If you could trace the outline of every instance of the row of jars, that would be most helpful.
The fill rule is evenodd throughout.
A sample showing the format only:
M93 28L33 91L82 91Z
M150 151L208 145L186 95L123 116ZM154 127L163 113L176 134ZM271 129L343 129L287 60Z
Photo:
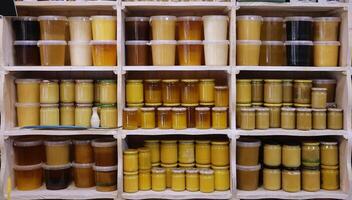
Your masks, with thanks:
M228 111L227 107L172 107L160 107L156 108L152 107L145 107L139 108L133 107L123 108L123 129L130 130L134 130L139 128L146 129L151 129L155 128L164 129L173 129L180 130L188 128L207 129L213 128L214 129L226 129L228 126Z
M229 103L229 91L227 86L215 86L215 79L162 79L164 80L156 79L147 79L143 80L126 80L126 102L128 106L138 104L145 103L146 106L179 106L180 104L183 106L196 106L198 105L222 107L228 107Z
M333 103L335 100L335 96L336 80L332 79L299 80L285 79L238 79L236 82L236 100L237 104L243 104L258 103L279 104L284 104L284 106L306 107L319 108L326 108L326 103Z

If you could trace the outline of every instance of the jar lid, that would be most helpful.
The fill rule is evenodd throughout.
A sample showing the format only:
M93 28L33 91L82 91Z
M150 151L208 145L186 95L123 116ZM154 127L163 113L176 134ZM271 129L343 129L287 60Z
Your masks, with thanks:
M311 90L316 91L327 91L327 88L311 88Z
M301 174L300 168L284 168L283 171L286 171L288 173L297 175Z
M74 168L92 168L94 164L95 163L77 163L73 162L72 165Z
M285 17L285 21L313 21L313 18L308 16L294 16L290 17Z
M240 147L260 147L261 145L261 141L259 140L247 138L243 139L243 138L236 141L236 145Z
M305 146L318 146L321 144L319 142L315 141L306 141L302 142L302 145Z
M323 145L338 145L338 142L336 141L321 141L320 144Z
M210 169L201 169L200 168L199 173L205 175L210 175L214 174L214 170Z
M123 174L126 175L138 175L138 171L130 172L125 172L124 170Z
M252 166L236 165L236 169L238 170L245 171L259 171L261 169L261 165L260 164L258 165Z
M296 108L290 107L283 107L282 106L281 111L291 112L295 112L296 110Z
M210 103L200 103L201 106L206 106L210 107L214 105L216 103L212 102L208 102ZM186 104L181 104L184 105ZM187 104L186 105L187 107ZM188 103L188 105L189 105L189 104Z
M254 15L238 15L240 16L236 16L236 21L245 20L257 20L261 21L264 19L260 16Z
M27 40L16 40L15 42L14 40L14 45L20 45L18 46L22 45L33 46L37 46L37 42L39 41Z
M198 111L210 111L210 108L208 107L196 107L195 110Z
M13 17L12 20L15 21L37 21L38 19L38 17L30 16L15 16L17 17Z
M179 80L177 79L163 79L162 82L169 83L179 82Z
M195 142L198 144L206 144L210 143L210 140L196 140Z
M236 104L236 107L249 107L253 104L248 103L250 104Z
M41 105L38 103L15 103L15 107L38 107Z
M243 45L241 44L248 45L260 45L263 43L259 40L237 40L236 43L238 45Z
M47 79L49 80L42 80L41 83L58 83L59 81L60 80L54 79L49 79L51 80Z
M171 111L186 111L186 108L184 107L176 107L171 109L173 110Z
M312 80L294 80L295 83L312 83Z
M229 40L203 40L203 45L211 44L216 45L228 45L230 44Z
M177 143L177 140L161 140L161 143Z
M96 139L92 140L92 146L95 147L112 147L117 145L117 141L115 139L111 138L98 138L100 139Z
M156 163L152 163L152 165L151 163L152 167L157 167L161 164L158 162Z
M23 171L27 171L34 170L42 168L43 164L41 163L33 165L18 165L14 164L13 167L14 170Z
M152 83L156 83L161 82L161 79L145 79L144 82Z
M285 44L281 41L262 41L262 45L266 45L277 46L282 46Z
M199 170L200 169L194 168L188 168L190 169L186 169L186 173L189 174L198 174Z
M39 107L49 107L47 108L54 107L59 107L59 104L48 104L44 103L39 105L41 106Z
M138 152L138 150L136 149L127 149L123 151L123 154L137 154Z
M269 141L271 142L267 142L264 144L264 148L267 148L272 149L277 148L281 149L281 145L280 144L275 142L276 141Z
M331 112L341 112L344 110L340 108L328 108L328 111Z
M63 21L67 21L67 17L63 16L56 16L50 15L46 15L44 16L40 16L37 18L39 22L40 21L48 20Z
M338 41L314 41L314 45L324 45L335 46L339 46L342 44Z
M156 109L153 107L143 107L139 109L142 111L153 111Z
M149 41L143 40L129 40L131 41L127 41L126 40L125 45L148 45Z
M165 168L172 168L177 167L177 163L171 164L169 164L161 163L161 166Z
M181 106L186 107L195 107L199 106L199 103L189 103L191 104L186 103L182 103ZM166 105L165 103L164 105ZM169 105L168 103L167 105Z
M86 103L88 104L76 104L76 107L91 107L94 105L92 104Z
M67 45L67 42L63 40L39 40L37 44L38 46L45 45Z
M249 83L251 82L251 79L237 79L236 82L240 82Z
M214 86L214 89L227 90L228 88L228 86Z
M239 110L242 112L255 112L255 108L251 107L244 107Z
M158 107L157 110L160 111L171 111L172 108L170 107Z
M180 168L173 168L172 171L172 173L177 174L181 174L185 173L185 170Z
M228 108L226 107L213 107L212 110L215 111L227 111Z
M283 22L284 20L284 18L280 17L263 17L263 21L268 22Z
M99 83L114 83L118 82L114 79L102 79L104 80L99 80Z
M72 83L76 81L73 79L62 79L61 78L60 83L67 83L65 82Z
M265 80L262 79L251 79L251 82L254 83L258 82L261 83Z
M328 110L326 109L312 109L313 112L326 112Z
M213 82L216 80L214 79L209 78L207 79L199 79L200 82ZM214 87L215 87L215 86L214 85Z
M140 152L150 152L150 149L147 147L141 147L137 149L139 153Z
M283 84L285 82L289 82L289 83L293 82L293 79L282 79Z
M189 140L185 139L187 140L178 140L179 143L194 143L194 140Z
M116 171L117 169L117 165L113 166L99 166L93 165L93 169L94 171L103 172L107 172Z
M144 143L159 143L159 140L144 140Z
M153 167L152 169L152 173L165 173L165 169L160 167Z
M13 145L13 146L20 147L27 147L38 146L43 144L43 141L41 140L37 140L33 138L20 138L22 139L18 139L14 140Z
M177 21L202 21L202 17L196 16L184 16L180 17L177 17Z
M312 19L314 20L312 21L317 22L340 22L341 20L341 18L339 17L317 17Z
M71 140L69 139L55 139L51 140L48 140L44 141L44 145L49 146L56 146L69 145L71 144Z
M178 40L177 43L179 45L201 45L204 43L200 40Z
M205 168L209 168L212 166L209 164L196 164L196 166L199 170L199 168L204 169Z
M78 145L91 144L91 140L89 139L75 139L71 142L75 145Z
M176 16L162 15L158 15L156 16L152 16L150 17L150 21L157 20L163 20L172 21L176 21L177 17L176 19Z
M269 108L265 107L258 107L254 109L257 111L262 112L269 112Z
M202 17L203 21L208 19L209 18L216 19L225 20L229 21L229 17L224 15L207 15Z
M302 41L287 41L283 44L286 45L302 45L313 46L313 42L311 41L306 41L300 40Z
M76 16L74 17L69 17L68 20L71 21L90 21L90 17L80 16Z
M311 107L311 104L301 104L295 103L294 106L300 108L307 108Z
M214 145L226 145L230 142L226 141L222 141L221 140L217 141L211 141L211 144Z
M141 83L144 81L140 79L130 79L125 82L130 83Z
M189 83L199 82L199 80L197 79L181 79L181 82L191 82Z
M117 45L117 41L115 40L91 40L89 44L92 45Z
M314 79L313 82L315 84L325 84L323 83L328 84L336 84L337 81L334 79Z
M339 169L339 166L338 165L334 166L322 165L321 164L321 168L324 169L334 170Z
M297 110L296 108L297 112L310 112L313 110L310 108L297 108Z
M264 82L276 82L280 83L283 81L280 79L265 79Z
M285 107L290 107L294 105L293 103L282 103L282 106Z
M176 45L177 43L177 41L175 40L151 40L149 44L152 45Z
M68 164L58 165L51 165L43 164L42 167L46 170L61 170L70 168L72 165L71 163L66 163Z
M129 107L134 108L140 108L144 106L144 104L142 103L131 103L126 105Z
M223 166L218 166L212 165L211 168L215 170L224 170L229 169L229 165Z
M91 20L96 19L105 19L112 20L116 20L116 16L106 15L94 15L96 16L91 16Z
M101 104L97 107L104 108L116 108L117 105L115 104Z
M42 81L39 79L16 79L15 82L16 84L21 83L39 83Z
M91 79L78 79L74 81L77 83L92 83L95 81Z
M282 104L278 103L274 104L268 103L264 103L264 106L269 107L282 107Z
M144 22L146 21L149 22L150 18L148 17L126 17L125 20L127 22L135 21Z

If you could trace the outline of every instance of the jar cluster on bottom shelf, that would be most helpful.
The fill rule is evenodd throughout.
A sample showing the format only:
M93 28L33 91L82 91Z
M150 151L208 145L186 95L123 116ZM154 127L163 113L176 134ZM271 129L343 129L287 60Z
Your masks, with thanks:
M144 147L136 149L128 149L123 152L124 188L124 192L131 193L148 190L159 191L163 191L170 187L172 191L189 191L194 192L198 191L206 193L217 191L225 191L230 189L229 152L229 141L191 140L144 140Z
M70 148L71 140L66 138L61 138L49 139L44 141L40 139L30 138L14 139L13 145L15 156L14 174L15 178L15 187L19 190L34 190L41 187L44 179L46 189L51 190L58 190L65 189L70 186L72 179L72 173L75 186L79 188L88 188L96 186L96 190L102 192L114 191L117 187L117 143L115 139L107 138L88 139L80 138L72 140L73 146L72 155ZM74 159L71 163L71 155Z
M237 104L236 117L236 122L238 127L244 130L276 128L290 129L307 130L315 129L316 130L322 130L326 129L339 130L343 129L343 109L337 108L334 102L335 98L335 94L336 80L330 79L304 80L278 79L239 79L236 83L237 94L236 97Z
M78 79L64 79L60 80L52 79L48 80L32 79L15 79L17 101L16 105L17 113L17 124L19 127L40 125L43 126L74 126L91 127L91 116L97 113L100 118L100 128L117 128L117 85L116 80L104 80Z
M300 143L284 143L284 144L268 142L264 144L263 150L263 168L262 172L263 188L266 190L282 190L288 192L298 192L302 190L310 192L315 192L321 189L328 190L338 190L340 186L339 163L339 144L335 141L304 141ZM261 167L259 158L261 153L260 148L261 144L260 140L244 138L237 140L237 148L236 152L237 162L237 189L250 191L258 189L259 185Z

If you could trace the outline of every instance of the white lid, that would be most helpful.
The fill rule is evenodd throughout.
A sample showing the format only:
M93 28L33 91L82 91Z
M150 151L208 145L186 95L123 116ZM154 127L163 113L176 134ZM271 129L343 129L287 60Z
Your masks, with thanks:
M67 45L67 42L63 40L39 40L37 44L38 46L43 45Z
M153 107L143 107L139 109L142 111L153 111L156 109Z
M17 21L36 21L39 19L37 17L31 16L17 16L13 18L12 19L12 20Z
M61 79L60 81L61 83L68 82L74 82L76 80L72 79Z
M228 45L231 43L227 40L203 40L203 43L204 45L209 44L213 44L224 45Z
M310 112L313 110L310 108L297 108L296 111L299 112Z
M73 161L72 166L75 168L92 168L94 163L82 163L84 164L80 163L74 163Z
M195 174L199 172L199 169L195 168L188 168L190 169L186 169L186 173L189 174Z
M41 80L41 83L57 83L60 81L56 79L48 79L46 80Z
M283 22L284 20L284 18L280 17L263 17L263 21L278 22Z
M90 18L91 20L96 19L101 19L112 20L116 20L116 16L106 15L94 15L96 16L91 16Z
M287 41L283 44L288 45L307 45L312 46L313 44L313 42L311 41L306 41L300 40L302 41Z
M58 146L67 145L71 144L71 140L67 139L62 139L64 140L48 140L44 141L44 145L49 146Z
M16 79L15 82L16 84L21 83L39 83L42 81L39 79Z
M128 111L129 112L134 111L138 111L138 108L130 107L126 107L122 109L124 110L122 111Z
M91 142L91 140L89 139L76 139L71 142L75 145L88 144L92 143Z
M259 140L253 139L250 139L246 140L238 140L236 141L236 145L240 147L260 147L261 143L261 141Z
M259 107L255 108L256 111L269 112L269 108L265 107Z
M20 147L27 147L38 146L43 144L43 141L41 140L36 140L32 138L33 139L30 138L26 139L22 139L14 140L13 145L13 146Z
M320 141L320 144L323 145L336 145L339 143L336 141Z
M117 45L117 41L115 40L93 40L88 44L93 45Z
M200 169L199 172L201 174L208 175L212 175L214 172L214 170L210 169Z
M328 110L326 109L322 108L324 109L312 109L313 112L326 112Z
M196 16L184 16L180 17L177 17L177 21L202 21L202 17Z
M69 17L68 20L71 21L90 21L90 17L81 16L77 16L75 17Z
M47 20L57 20L55 21L59 20L63 21L67 21L67 17L63 16L55 16L51 15L48 15L44 16L40 16L38 17L38 21Z
M227 107L213 107L212 110L215 111L227 111Z
M213 88L218 89L228 89L228 86L216 86Z
M336 84L336 80L334 79L315 79L314 78L313 83L320 84L325 84L323 83L328 84Z
M151 40L150 43L150 45L176 45L177 43L177 41L175 40Z
M179 45L201 45L204 43L200 40L178 40L177 43Z
M239 111L251 112L255 112L255 108L251 107L244 107L239 109L241 110Z
M171 111L172 108L170 107L158 107L157 110L160 111Z
M257 20L261 21L264 19L260 16L254 15L239 15L241 16L236 16L236 21L245 20Z
M196 107L195 110L198 111L208 111L211 109L208 107Z
M281 41L262 41L262 43L260 44L265 45L278 45L282 46L285 44Z
M311 90L316 91L327 91L327 88L311 88Z
M88 45L91 43L88 41L70 41L69 40L68 45Z
M142 22L145 21L149 22L150 18L148 17L126 17L125 20L127 22L134 21L138 21Z
M186 108L184 107L175 107L177 108L172 108L172 111L186 111Z
M152 170L153 173L165 173L165 168L159 167L153 167Z
M225 20L229 21L229 17L224 15L207 15L202 17L203 20L207 20L209 18L217 19L221 20Z
M39 105L42 107L57 107L60 105L58 104L57 104L53 103L55 104L47 103L43 103Z
M96 171L101 172L105 172L116 171L117 169L117 165L113 166L99 166L93 165L93 170Z
M14 40L14 45L29 45L34 46L35 45L36 46L38 42L39 41L27 40L16 40L15 42Z
M77 83L91 83L95 81L91 79L90 79L78 79L74 81Z
M131 41L127 41L126 40L125 45L148 45L149 41L143 40L129 40Z
M31 165L16 165L16 164L13 166L14 170L22 171L26 171L38 169L42 168L42 165L44 164L40 163L39 164Z
M73 165L70 163L62 165L51 165L43 164L43 168L46 170L58 170L67 169L71 167Z
M178 174L185 173L185 170L181 168L173 168L172 171L172 173Z
M260 164L255 166L250 166L236 165L237 170L246 171L257 171L261 169L261 165Z
M285 21L313 21L313 18L308 16L294 16L290 17L285 17Z
M174 21L176 20L176 16L161 15L157 15L159 16L152 16L150 17L150 21L157 20L163 20Z
M15 103L15 107L38 107L41 105L38 103Z
M87 103L83 103L81 104L76 104L76 107L91 107L94 105L92 104Z
M247 44L252 45L260 45L263 43L259 40L238 40L237 39L236 44L240 45L243 44L249 45Z
M282 106L281 111L289 111L293 112L296 111L296 108L290 107L283 107Z
M329 113L330 111L335 112L341 112L344 110L340 108L328 108Z
M321 21L326 22L340 22L341 20L341 18L339 17L315 17L317 18L313 18L314 22L323 22Z
M108 138L101 138L97 139L92 140L92 142L91 143L93 147L112 147L117 145L117 141L116 140L111 138L112 139Z
M316 41L315 40L314 45L327 45L340 46L340 42L338 41Z

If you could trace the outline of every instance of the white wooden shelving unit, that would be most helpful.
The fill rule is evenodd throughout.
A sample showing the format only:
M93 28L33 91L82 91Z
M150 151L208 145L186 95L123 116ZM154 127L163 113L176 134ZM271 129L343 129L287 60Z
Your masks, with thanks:
M347 3L254 3L242 2L238 3L232 0L231 2L193 1L176 2L172 1L130 1L126 2L114 1L42 1L34 2L28 1L16 2L20 15L40 15L45 14L75 16L88 16L96 14L111 14L117 16L118 67L100 67L86 66L82 67L64 66L48 67L36 66L26 67L14 66L12 44L13 38L9 18L0 18L0 94L1 123L0 148L2 153L0 179L0 199L6 198L10 190L11 199L21 200L34 199L92 199L101 198L124 199L149 199L153 198L170 199L258 199L269 198L292 199L330 198L345 199L352 199L352 179L351 166L352 132L351 114L352 110L351 58L352 34L352 7ZM162 77L205 76L226 80L230 90L230 128L225 130L205 130L189 129L180 131L155 129L149 130L136 130L130 131L119 128L114 130L92 129L81 131L43 131L23 130L15 127L15 90L13 80L19 77L69 77L86 78L105 77L116 78L118 82L118 126L122 127L122 110L125 105L124 83L126 78L135 77L142 78L160 71L158 76ZM123 186L122 159L123 151L127 146L127 137L168 136L174 136L203 137L207 135L226 137L230 140L231 167L231 190L224 192L216 192L211 194L167 191L163 192L139 192L132 194L123 193ZM71 185L68 189L56 191L49 191L44 188L25 192L7 188L8 179L13 181L12 165L13 159L12 141L14 136L30 135L107 135L115 137L118 143L118 191L105 193L96 192L95 188L83 189L78 189ZM261 188L255 191L240 191L236 189L236 139L241 136L261 136L319 137L332 136L337 138L340 142L340 152L341 190L335 191L329 191L288 193L283 191L266 191ZM236 103L236 79L244 77L270 77L281 78L285 77L296 78L334 77L338 81L337 88L337 104L344 109L344 130L304 131L275 129L246 131L236 129L236 117L235 113ZM308 67L270 66L266 67L250 66L236 66L236 16L240 14L257 14L265 16L309 15L314 16L338 16L342 17L341 30L341 36L340 67L328 67L324 68ZM124 20L126 16L148 16L166 13L173 15L191 15L224 14L230 17L229 39L230 41L229 66L194 66L190 67L176 66L125 66L124 37Z

